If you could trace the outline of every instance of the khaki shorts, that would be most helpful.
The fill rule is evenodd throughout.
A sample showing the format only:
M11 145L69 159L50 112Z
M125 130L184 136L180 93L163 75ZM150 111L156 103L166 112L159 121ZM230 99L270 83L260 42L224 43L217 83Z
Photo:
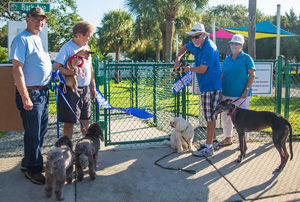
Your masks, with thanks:
M66 91L64 95L69 104L72 108L76 115L71 111L65 100L63 98L59 92L58 95L58 110L59 122L75 123L78 121L77 120L76 116L81 120L89 120L91 115L91 101L90 90L89 86L82 87L78 87L77 93L72 91L71 87L66 86ZM63 91L64 85L60 83L59 87L61 90L62 93ZM77 97L79 93L80 97Z

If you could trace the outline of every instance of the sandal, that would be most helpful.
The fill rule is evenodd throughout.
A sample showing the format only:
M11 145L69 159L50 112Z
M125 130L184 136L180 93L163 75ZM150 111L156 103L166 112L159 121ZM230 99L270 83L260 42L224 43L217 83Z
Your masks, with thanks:
M232 145L232 144L231 140L230 140L226 138L225 139L220 142L219 141L219 146L227 146Z

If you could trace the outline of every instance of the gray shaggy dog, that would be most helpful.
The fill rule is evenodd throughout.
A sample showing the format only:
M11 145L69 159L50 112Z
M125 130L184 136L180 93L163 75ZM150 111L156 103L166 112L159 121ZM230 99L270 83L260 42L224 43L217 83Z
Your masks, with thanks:
M103 133L103 132L99 124L93 122L87 130L87 134L82 139L77 142L75 149L75 160L76 176L78 181L82 181L83 177L83 169L87 167L89 168L89 171L90 179L94 181L96 174L95 172L97 163L98 153L100 146L99 138L100 139L104 142Z
M54 182L56 186L55 189L56 199L60 201L65 199L62 196L62 194L65 182L70 183L72 182L73 162L73 154L72 143L70 139L66 136L61 136L55 144L55 148L54 148L48 152L46 167L46 172L45 176L46 180L45 185L45 191L46 197L50 198L52 194L52 186Z

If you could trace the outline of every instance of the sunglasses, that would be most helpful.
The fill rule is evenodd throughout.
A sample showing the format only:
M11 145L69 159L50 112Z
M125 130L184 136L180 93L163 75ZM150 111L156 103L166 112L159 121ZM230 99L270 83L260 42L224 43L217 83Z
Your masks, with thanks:
M229 44L232 46L239 46L243 44L233 42Z
M202 34L194 36L191 36L191 39L199 39L200 38Z

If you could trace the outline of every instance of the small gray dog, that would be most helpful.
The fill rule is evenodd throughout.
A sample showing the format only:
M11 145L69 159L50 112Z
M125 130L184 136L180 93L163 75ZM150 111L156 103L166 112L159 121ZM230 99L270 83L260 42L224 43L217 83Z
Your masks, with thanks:
M236 129L239 137L240 150L241 154L238 158L236 162L241 162L243 158L245 158L246 149L247 149L245 137L245 132L249 132L260 131L267 128L272 127L272 139L274 144L280 155L281 159L281 165L273 172L280 172L285 166L289 157L286 147L286 141L289 134L289 145L291 157L291 161L293 157L292 146L292 129L290 124L287 119L278 114L272 112L266 111L254 111L240 108L232 104L231 100L227 98L227 100L220 102L215 111L214 114L218 114L222 112L227 112L231 117L232 122Z
M60 201L65 199L62 196L62 194L65 182L70 183L72 182L73 162L73 156L72 143L70 139L66 136L62 136L55 144L55 148L49 151L47 157L46 170L45 179L46 177L45 190L46 197L50 198L52 194L52 186L55 181L56 186L55 189L56 199Z
M88 165L89 169L89 173L91 180L94 180L96 175L95 171L96 169L98 155L99 147L100 149L100 144L99 139L104 140L103 136L103 132L99 124L93 122L87 130L87 134L82 139L77 142L75 149L75 160L76 176L78 181L82 181L83 177L83 169L87 167Z

